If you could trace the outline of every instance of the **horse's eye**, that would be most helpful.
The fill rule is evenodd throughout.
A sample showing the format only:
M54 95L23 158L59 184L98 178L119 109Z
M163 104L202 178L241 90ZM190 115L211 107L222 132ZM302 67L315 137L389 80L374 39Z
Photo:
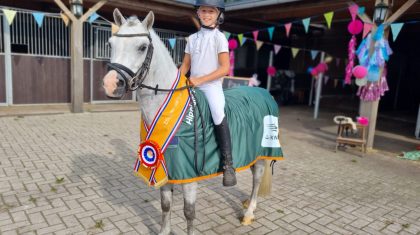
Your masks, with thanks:
M143 52L148 48L144 45L143 45L139 47L139 51Z

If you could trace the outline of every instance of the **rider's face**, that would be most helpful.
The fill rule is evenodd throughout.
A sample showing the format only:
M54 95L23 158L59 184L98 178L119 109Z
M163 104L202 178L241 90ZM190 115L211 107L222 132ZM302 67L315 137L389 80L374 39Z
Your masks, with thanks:
M198 15L202 24L209 27L214 27L216 24L217 19L219 14L219 10L217 8L213 7L204 6L200 6L197 12Z

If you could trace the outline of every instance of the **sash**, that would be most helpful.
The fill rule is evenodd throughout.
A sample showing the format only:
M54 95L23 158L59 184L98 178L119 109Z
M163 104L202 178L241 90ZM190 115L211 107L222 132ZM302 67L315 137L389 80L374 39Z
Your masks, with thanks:
M140 129L140 135L143 142L139 145L138 154L134 167L134 174L145 181L148 186L153 186L157 189L168 182L168 173L165 162L164 154L168 146L181 124L190 103L189 89L185 89L178 91L170 91L158 111L149 127L144 120L144 117ZM187 78L178 72L177 77L172 85L171 89L176 89L187 85Z

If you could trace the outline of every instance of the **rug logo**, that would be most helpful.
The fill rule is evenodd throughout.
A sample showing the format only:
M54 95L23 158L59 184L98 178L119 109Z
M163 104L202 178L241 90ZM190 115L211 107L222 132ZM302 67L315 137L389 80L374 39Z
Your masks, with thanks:
M278 136L279 132L278 123L278 117L270 115L266 115L263 120L264 124L264 130L261 145L263 147L281 147L279 141Z

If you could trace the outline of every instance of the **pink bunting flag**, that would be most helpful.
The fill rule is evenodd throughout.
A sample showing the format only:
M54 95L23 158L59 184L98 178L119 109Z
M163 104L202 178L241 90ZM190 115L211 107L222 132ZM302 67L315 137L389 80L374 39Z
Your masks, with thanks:
M364 39L367 35L372 29L373 25L368 23L365 23L364 26L363 33L363 37Z
M353 21L355 20L359 10L359 6L356 4L352 4L349 8L350 13Z
M259 31L258 30L254 30L256 31L253 31L254 41L256 42L258 38Z
M288 38L289 36L289 35L292 25L292 23L288 23L284 25L285 29L286 29L286 34Z
M280 50L281 48L281 45L274 45L274 50L276 55Z

